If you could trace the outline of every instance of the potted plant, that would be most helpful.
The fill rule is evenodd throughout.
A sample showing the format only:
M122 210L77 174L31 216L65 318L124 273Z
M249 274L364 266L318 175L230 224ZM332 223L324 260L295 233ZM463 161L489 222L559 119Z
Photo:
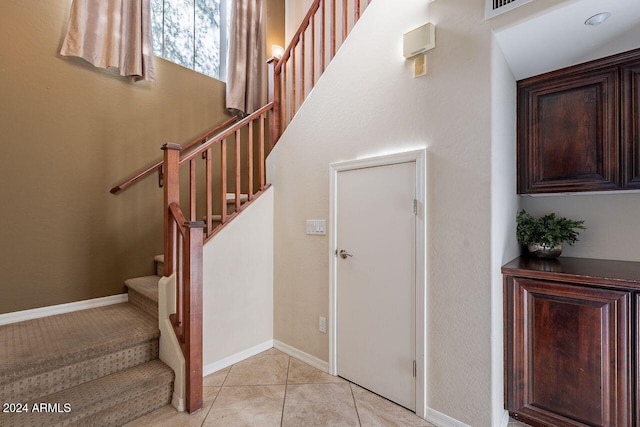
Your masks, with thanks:
M562 253L562 243L565 242L572 246L578 239L579 232L576 230L585 229L583 220L573 220L558 216L553 212L537 219L523 209L517 213L517 239L522 245L526 246L529 252L541 258L556 258Z

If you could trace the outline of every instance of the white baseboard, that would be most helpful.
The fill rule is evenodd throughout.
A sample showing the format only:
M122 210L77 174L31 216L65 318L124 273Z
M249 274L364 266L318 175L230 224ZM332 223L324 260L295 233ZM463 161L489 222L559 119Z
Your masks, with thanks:
M505 410L501 419L500 426L501 427L508 427L508 424L510 420L509 412Z
M265 342L227 357L215 362L203 366L203 376L206 376L239 362L274 347L274 343L272 339Z
M186 408L185 407L185 399L179 397L177 393L173 393L171 405L179 412L184 412Z
M281 342L275 339L273 347L309 365L326 373L330 372L329 371L329 363L289 345Z
M128 302L128 293L122 294L70 303L51 306L21 311L8 313L4 314L0 314L0 325L4 325L18 322L40 318L77 311Z
M431 408L427 408L424 420L430 422L439 427L471 427L464 423L446 415Z

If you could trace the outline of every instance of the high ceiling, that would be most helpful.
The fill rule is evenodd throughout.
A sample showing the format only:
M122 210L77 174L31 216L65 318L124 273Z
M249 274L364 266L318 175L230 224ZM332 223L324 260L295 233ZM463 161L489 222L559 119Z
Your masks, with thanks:
M640 0L580 0L496 32L497 39L517 80L598 58L640 47ZM611 12L611 17L599 26L588 26L584 24L585 20L599 12Z

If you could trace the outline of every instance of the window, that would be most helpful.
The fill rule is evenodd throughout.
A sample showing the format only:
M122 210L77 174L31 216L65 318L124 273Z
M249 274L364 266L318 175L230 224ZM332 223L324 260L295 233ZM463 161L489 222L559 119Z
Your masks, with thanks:
M212 77L226 81L228 40L231 0L151 0L152 16L152 27L154 42L154 54L170 61Z

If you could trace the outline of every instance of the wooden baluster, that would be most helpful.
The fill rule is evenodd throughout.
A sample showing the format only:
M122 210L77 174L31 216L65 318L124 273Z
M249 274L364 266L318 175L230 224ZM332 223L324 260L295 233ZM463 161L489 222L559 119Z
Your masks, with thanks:
M330 59L333 59L336 53L336 40L337 36L336 35L337 27L336 18L337 20L336 11L336 0L331 0L330 24L330 33L331 31L330 38Z
M292 72L292 82L291 86L292 90L291 99L291 115L289 121L290 122L296 111L296 76L296 61L295 48L291 50Z
M305 80L306 74L305 70L306 66L306 45L305 43L306 33L304 30L300 36L301 50L301 84L300 97L300 101L299 105L303 105L306 95L306 87Z
M315 40L316 32L315 19L315 15L310 18L311 20L311 53L310 51L311 60L310 69L311 67L310 86L312 90L315 85L315 59L316 55Z
M260 123L260 132L259 155L259 162L260 184L260 191L264 190L265 186L265 142L264 138L265 132L265 115L263 114L259 117Z
M226 198L227 190L227 164L226 143L227 143L226 138L221 141L221 221L224 225L227 219L227 202Z
M195 159L189 161L189 180L190 196L189 194L190 200L190 220L195 222L197 213L196 212L196 164Z
M211 147L205 151L206 157L206 219L206 228L207 236L211 235L213 229L212 222L213 211L212 178L212 152Z
M176 273L175 277L177 290L176 297L176 318L177 322L176 326L180 328L179 337L180 341L184 343L184 336L183 332L184 322L183 314L184 306L184 285L183 276L184 266L183 259L184 253L183 238L181 233L177 231L180 226L178 223L176 227Z
M343 0L342 3L342 18L343 23L342 28L342 42L343 44L348 35L348 0Z
M192 413L202 408L203 379L202 336L202 296L203 280L202 276L203 266L202 252L203 248L203 222L198 221L185 224L186 230L184 258L184 265L189 267L184 270L184 288L185 322L183 333L185 344L184 348L185 366L185 405L188 412Z
M269 101L274 103L273 110L274 114L271 115L269 124L270 138L273 145L279 139L280 133L280 116L281 100L281 73L276 74L276 66L278 63L277 59L272 57L268 60L269 68L269 74L268 87Z
M247 152L248 178L248 199L249 201L253 200L253 193L254 195L253 186L253 140L254 122L252 121L249 125L248 129ZM272 109L272 113L271 117L273 118L275 116ZM272 119L270 122L270 126L273 121Z
M161 148L164 152L164 156L165 174L164 179L165 183L164 188L164 250L165 257L164 270L164 275L168 277L173 273L174 262L173 255L173 249L172 221L169 210L169 206L173 203L179 204L180 200L179 191L179 158L181 147L179 144L167 143Z
M288 87L287 71L288 61L283 63L282 69L283 77L282 83L283 89L283 95L281 99L282 105L281 109L282 111L282 116L280 132L281 134L287 126L289 119L288 110L289 110ZM275 141L272 142L275 143Z
M325 67L325 55L326 33L326 21L325 4L324 0L321 0L320 4L321 12L321 22L320 49L319 47L320 55L320 74L324 73Z
M361 7L360 4L360 0L355 0L355 7L354 22L354 26L356 22L357 23L360 17L361 11L360 12Z
M241 190L241 139L240 130L235 131L235 211L238 212L240 208L241 204L241 196L240 198Z

